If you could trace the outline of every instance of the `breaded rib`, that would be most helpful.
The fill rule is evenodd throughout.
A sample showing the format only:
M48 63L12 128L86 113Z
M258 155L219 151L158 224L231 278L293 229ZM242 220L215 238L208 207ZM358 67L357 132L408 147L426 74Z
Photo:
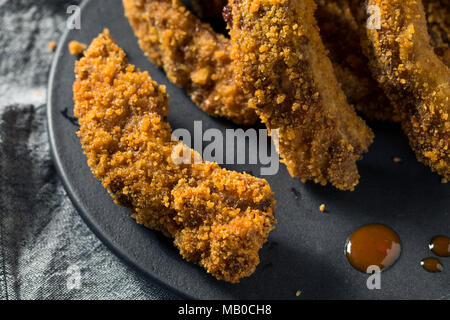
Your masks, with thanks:
M402 118L402 126L418 159L430 167L445 178L450 180L450 70L435 53L430 43L430 37L428 33L424 9L421 1L387 0L368 0L367 5L377 5L381 11L381 29L364 29L366 53L370 60L372 69L382 87Z
M234 82L231 69L230 48L230 43L224 36L214 32L211 26L202 22L186 9L184 5L178 0L123 0L126 15L139 41L140 46L150 60L163 68L172 82L186 89L191 98L202 110L211 115L227 117L236 123L248 125L254 124L258 118L253 110L246 108L247 100L240 87Z
M316 14L323 42L329 53L337 77L350 103L368 119L373 120L392 121L396 122L400 121L400 116L395 114L395 109L391 106L390 102L370 72L367 59L364 55L360 43L360 28L353 14L348 0L316 0L318 7ZM428 28L435 51L441 58L447 66L450 66L450 51L449 47L450 31L450 2L446 0L424 0Z
M199 264L218 279L234 282L253 273L259 262L258 252L276 223L274 216L275 202L270 186L265 180L222 169L217 164L203 162L184 164L177 160L183 149L190 159L198 159L199 155L178 142L171 141L171 128L167 122L168 108L168 98L164 86L159 86L152 80L147 72L141 72L132 65L128 64L124 53L113 41L107 29L89 47L80 61L76 63L76 80L73 87L75 106L74 114L79 118L80 129L78 133L91 170L109 192L117 204L130 208L133 216L138 223L172 237L181 254L186 260Z
M359 27L351 11L347 0L316 0L317 6L316 16L323 42L329 53L328 55L332 63L336 77L340 84L350 104L351 104L367 118L371 120L394 121L399 121L399 117L393 114L393 109L389 101L369 70L367 58L363 54L360 44ZM192 2L196 13L203 17L214 17L218 18L222 13L222 8L227 5L228 0L217 0L213 1L201 0L193 0Z
M353 190L360 180L356 164L373 140L373 134L362 119L357 116L353 108L347 103L346 98L334 74L332 65L326 54L314 16L316 6L313 0L237 0L231 2L233 23L230 34L233 45L234 74L237 79L252 98L249 103L256 111L269 130L279 129L279 152L291 175L307 180L311 180L324 185L328 182L341 190Z
M350 9L350 4L348 0L316 0L317 6L316 16L323 42L329 53L329 57L332 62L336 77L340 84L350 103L368 119L373 120L392 121L396 122L400 121L400 117L395 114L395 109L391 106L390 102L370 72L367 59L364 55L360 46L359 27ZM425 0L424 5L426 10L428 26L435 51L449 67L450 64L450 51L449 47L450 29L450 2L446 0ZM223 7L227 5L228 0L216 0L212 1L200 0L192 0L194 10L202 17L220 17Z

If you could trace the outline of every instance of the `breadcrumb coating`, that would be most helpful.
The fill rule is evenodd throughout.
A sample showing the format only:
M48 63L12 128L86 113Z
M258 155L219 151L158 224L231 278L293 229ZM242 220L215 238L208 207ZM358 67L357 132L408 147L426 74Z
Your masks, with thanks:
M428 32L424 10L421 0L370 0L367 5L377 5L381 10L381 30L365 29L365 42L366 53L369 58L373 72L402 119L402 126L419 161L423 162L445 178L450 178L450 83L450 70L434 52Z
M329 182L336 187L343 190L353 190L360 180L356 164L373 140L373 133L363 120L357 116L353 108L348 104L345 96L334 74L332 66L320 37L314 14L316 6L313 0L238 0L231 2L233 22L230 33L233 45L234 75L252 97L249 103L256 111L269 130L279 129L279 152L291 175L325 185Z
M125 12L135 33L139 40L139 44L146 55L151 61L164 69L170 81L186 89L191 98L202 110L211 115L226 117L238 124L250 125L255 123L258 118L254 111L246 107L248 100L238 84L234 81L231 68L230 43L224 36L214 32L210 25L203 23L191 13L185 7L179 0L123 0Z
M434 48L435 52L443 61L450 68L450 0L423 0L424 9L425 9L428 28L429 33L431 37L431 43Z
M367 118L371 120L392 121L396 122L399 121L399 117L395 115L388 99L372 75L368 67L368 61L362 52L360 44L359 27L351 11L347 0L316 0L317 6L316 16L323 42L328 52L328 56L332 62L335 74L349 102ZM228 1L224 0L207 1L205 0L193 0L194 7L195 11L202 17L219 17L222 13L223 7L227 5Z
M333 64L338 81L340 82L349 102L368 119L399 122L400 118L384 93L372 76L368 66L368 62L360 45L360 29L351 9L351 3L347 0L316 0L318 7L316 15L325 47L329 50L329 56ZM434 49L446 65L450 67L450 51L449 47L450 31L450 0L423 0L424 6L426 11L427 23Z
M57 46L57 43L55 41L51 41L48 43L48 47L50 51L54 52Z
M184 146L181 142L171 141L171 128L167 122L168 110L168 97L164 86L159 86L152 80L147 72L141 72L132 65L128 64L125 54L114 42L106 29L99 37L94 40L75 67L76 79L73 87L75 106L74 113L79 119L80 129L78 133L91 170L109 192L117 204L130 208L132 215L138 223L172 237L181 254L186 260L199 264L216 278L235 283L240 279L252 274L259 262L258 252L276 223L274 216L275 202L271 188L265 180L222 169L215 163L201 162L190 164L176 164L171 156L180 154L185 149L192 160L200 158L198 154Z
M347 0L316 0L317 6L316 16L323 42L328 51L328 55L332 63L336 77L340 84L349 102L367 118L371 120L392 121L396 122L399 121L399 117L395 115L388 99L372 75L368 67L368 61L362 52L360 44L359 27L351 11ZM222 13L222 8L227 5L228 0L216 0L211 2L204 0L195 0L193 2L195 11L202 17L219 17Z
M367 59L363 53L360 45L359 26L351 11L349 0L316 0L317 6L316 16L323 42L329 53L337 79L351 104L367 118L371 120L391 121L396 122L400 121L399 115L395 114L395 109L391 106L390 102L370 72ZM446 0L425 0L424 5L426 10L427 22L435 52L439 55L446 65L450 66L450 51L449 47L450 29L450 2ZM218 17L222 14L223 7L227 5L228 0L215 0L211 1L201 0L192 0L193 6L196 13L205 18Z
M343 90L347 97L349 102L368 119L372 120L391 121L397 122L400 120L383 91L373 77L368 66L368 61L362 51L360 43L359 26L351 10L348 0L316 0L317 6L316 16L320 30L320 33L324 44L329 53L329 57L332 62L337 79L341 85Z

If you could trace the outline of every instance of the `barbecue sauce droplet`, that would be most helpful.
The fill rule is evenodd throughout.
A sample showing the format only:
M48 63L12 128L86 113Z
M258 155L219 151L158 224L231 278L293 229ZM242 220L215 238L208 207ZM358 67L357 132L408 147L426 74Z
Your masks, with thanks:
M430 250L437 255L443 257L450 257L450 238L445 236L435 236L431 241L429 245Z
M426 258L421 261L421 265L426 271L434 273L438 272L442 272L444 268L439 259L435 258Z
M370 224L357 229L349 238L345 246L345 253L350 264L359 271L366 273L369 267L376 266L381 270L385 269L395 263L399 256L401 251L401 244L400 239L396 232L387 226L380 224Z

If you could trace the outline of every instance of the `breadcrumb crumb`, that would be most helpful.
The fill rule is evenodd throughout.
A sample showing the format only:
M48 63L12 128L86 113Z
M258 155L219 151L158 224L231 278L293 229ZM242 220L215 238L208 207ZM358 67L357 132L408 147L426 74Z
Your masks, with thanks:
M321 204L319 208L320 211L323 212L325 211L325 204Z
M418 159L446 179L450 179L450 120L448 116L450 112L450 70L435 52L431 44L427 26L426 15L421 1L387 0L368 0L367 6L375 5L380 8L382 28L378 30L365 28L362 41L365 52L369 58L372 71L400 116L403 130L409 138L410 145L415 152Z
M79 56L81 55L83 51L87 48L87 45L83 43L76 41L71 41L68 46L70 54L72 55Z
M329 183L341 190L353 190L359 182L359 175L356 163L368 149L373 140L373 132L355 112L354 108L347 103L347 99L334 74L333 68L321 39L314 15L316 5L313 0L296 1L292 0L242 0L230 1L233 21L230 32L232 47L233 69L235 79L251 97L249 104L256 112L269 131L278 129L279 146L278 151L291 176L325 185Z
M397 122L400 120L393 109L388 99L381 88L373 77L368 66L368 60L363 53L360 43L360 27L351 10L351 3L347 0L316 0L318 7L316 14L320 30L320 33L325 46L328 50L330 59L332 61L335 74L343 89L350 103L367 118L371 120L393 121Z
M54 52L56 48L57 44L55 41L51 41L50 43L49 41L48 47L50 51Z
M403 161L400 157L394 157L393 160L395 163L399 163Z

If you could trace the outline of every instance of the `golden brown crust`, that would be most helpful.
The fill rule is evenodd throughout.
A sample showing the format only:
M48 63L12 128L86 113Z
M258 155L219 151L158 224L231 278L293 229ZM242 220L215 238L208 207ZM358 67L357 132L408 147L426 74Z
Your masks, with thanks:
M223 35L215 33L209 25L202 22L186 9L184 5L178 0L123 0L125 12L144 52L151 61L160 66L165 70L169 79L179 86L185 88L192 99L202 110L211 115L227 117L236 123L248 125L254 124L258 118L253 110L247 108L247 98L239 87L233 80L229 51L230 43Z
M258 251L266 240L276 221L273 215L275 203L271 189L266 180L222 169L216 163L176 164L171 156L183 149L182 143L171 141L171 128L167 122L168 98L164 86L158 86L146 72L141 72L133 66L128 64L124 53L113 41L107 29L94 40L80 61L76 63L76 80L73 87L75 106L74 113L79 119L80 128L79 135L92 172L108 190L116 203L130 208L137 222L171 237L185 259L199 264L218 279L234 282L253 273L259 261ZM189 150L192 159L198 157L193 150Z
M372 75L368 67L368 61L362 52L360 44L359 27L351 11L347 0L316 0L317 6L316 16L323 42L329 54L328 55L332 62L335 74L350 104L351 104L367 118L371 120L392 121L396 122L400 119L393 112L394 110L384 93ZM213 1L193 0L195 10L200 16L217 17L222 14L222 8L229 2L226 0L217 0Z
M367 118L371 120L392 121L397 122L399 119L385 94L373 77L368 66L368 60L364 55L360 43L359 26L351 11L350 5L348 0L316 0L318 7L316 14L321 36L324 44L329 53L329 57L332 62L336 76L340 84L350 103Z
M406 1L402 0L369 0L366 4L378 6L381 10L381 29L365 29L365 47L374 73L402 119L402 126L410 141L411 146L416 153L418 159L429 166L446 179L450 179L450 73L449 69L434 52L427 29L425 14L421 1L417 0Z
M356 164L373 140L373 133L347 102L338 82L335 77L331 63L326 54L314 16L316 6L313 0L240 0L231 2L233 20L231 32L235 76L252 97L250 104L257 112L270 131L279 128L279 151L291 175L323 184L329 182L341 190L352 190L358 184L359 176Z
M349 0L316 0L317 6L316 16L323 42L328 52L337 78L350 103L368 119L373 120L392 121L396 122L400 121L400 117L395 114L395 110L381 88L373 77L368 67L368 61L363 53L360 45L359 26L351 11ZM446 0L424 0L424 6L426 11L428 28L431 36L432 44L436 52L447 66L450 66L450 51L449 47L450 31L450 2ZM212 1L198 0L192 0L194 8L201 17L217 17L222 14L222 8L227 4L228 0L216 0Z
M316 15L325 47L329 50L329 56L333 64L338 81L340 82L349 102L368 119L373 120L392 121L396 122L400 121L400 116L395 114L395 109L391 105L389 100L372 76L368 66L368 62L362 51L360 44L359 25L354 17L348 0L316 0L318 7ZM428 28L435 51L447 66L450 66L450 51L449 47L450 31L450 2L446 0L424 0Z
M429 33L431 37L431 43L434 48L435 52L443 61L450 68L450 0L423 0L424 9L425 9L428 28Z

